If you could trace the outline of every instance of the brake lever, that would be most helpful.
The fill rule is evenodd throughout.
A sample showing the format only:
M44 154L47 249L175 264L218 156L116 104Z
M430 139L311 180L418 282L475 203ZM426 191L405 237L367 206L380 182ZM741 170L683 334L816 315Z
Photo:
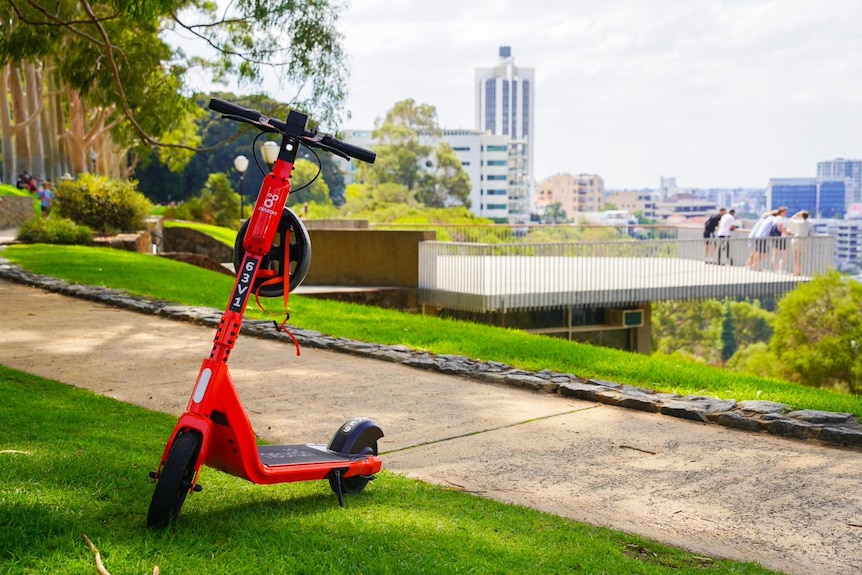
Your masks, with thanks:
M312 131L312 135L303 137L302 144L311 148L318 148L343 158L344 159L350 161L350 157L338 149L330 147L322 142L322 136L326 135L319 135L316 131Z
M244 117L231 114L223 114L222 117L226 119L229 119L234 121L246 123L256 127L262 132L275 133L280 133L278 130L271 126L262 124L259 122L250 120Z

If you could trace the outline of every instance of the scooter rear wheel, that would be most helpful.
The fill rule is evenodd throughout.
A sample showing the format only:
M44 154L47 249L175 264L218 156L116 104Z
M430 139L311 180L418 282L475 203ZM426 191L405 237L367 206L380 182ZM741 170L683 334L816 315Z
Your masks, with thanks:
M185 432L177 436L173 443L166 461L158 478L149 509L147 520L147 527L155 529L162 529L176 519L191 488L195 473L194 464L201 445L201 437L195 432Z
M332 491L338 495L339 489L338 483L340 482L341 486L340 490L342 494L358 494L363 490L372 478L370 477L358 475L349 477L337 477L330 474L329 483ZM355 444L352 453L368 455L377 455L378 451L377 443L375 440L373 444L365 446Z

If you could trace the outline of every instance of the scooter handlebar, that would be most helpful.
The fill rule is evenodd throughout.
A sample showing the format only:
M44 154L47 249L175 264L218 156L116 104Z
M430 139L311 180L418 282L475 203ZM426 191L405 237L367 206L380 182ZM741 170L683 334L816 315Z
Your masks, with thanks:
M212 98L209 103L209 108L230 118L247 122L269 131L276 131L283 134L288 133L288 125L284 122L267 116L256 110L237 105L227 101L216 98ZM376 152L342 141L330 134L318 134L304 129L303 138L303 144L315 147L319 147L369 163L374 163L376 156Z

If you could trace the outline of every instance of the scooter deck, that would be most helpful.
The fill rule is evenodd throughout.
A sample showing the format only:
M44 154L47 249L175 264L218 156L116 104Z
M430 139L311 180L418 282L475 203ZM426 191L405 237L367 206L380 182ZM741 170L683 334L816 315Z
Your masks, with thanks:
M315 463L337 463L352 460L357 456L345 455L330 451L325 445L307 444L293 445L258 446L259 457L262 464L268 467L284 466Z

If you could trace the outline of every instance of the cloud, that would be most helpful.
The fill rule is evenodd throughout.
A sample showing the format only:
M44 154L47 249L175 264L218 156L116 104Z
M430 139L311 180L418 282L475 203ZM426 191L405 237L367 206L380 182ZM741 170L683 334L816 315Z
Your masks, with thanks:
M488 1L440 0L428 4L402 0L355 0L341 16L351 76L348 106L353 116L347 128L369 127L398 101L409 98L436 106L441 126L473 129L475 112L474 69L496 64L498 46L511 45L516 64L536 70L536 175L541 178L560 172L600 174L609 188L656 186L660 175L676 176L681 186L765 186L770 177L815 175L816 162L836 157L862 157L862 112L856 102L862 80L862 38L857 27L862 18L862 3L854 0L609 0Z

